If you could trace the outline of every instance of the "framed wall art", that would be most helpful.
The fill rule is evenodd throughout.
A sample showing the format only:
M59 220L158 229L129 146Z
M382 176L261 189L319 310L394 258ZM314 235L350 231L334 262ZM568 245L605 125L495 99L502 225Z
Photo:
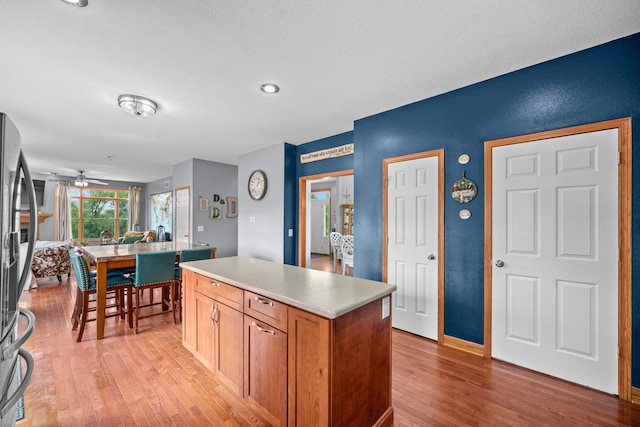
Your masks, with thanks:
M226 197L227 203L227 217L230 218L234 218L238 216L238 198L236 197Z
M199 211L205 212L209 210L209 199L204 197L199 197Z
M213 219L222 219L222 208L217 206L211 206L210 209L210 218Z
M169 192L154 194L150 195L150 202L149 206L150 214L150 219L149 230L157 230L158 226L162 225L166 232L171 232L172 228L173 214L172 216L173 198L173 192L169 191Z

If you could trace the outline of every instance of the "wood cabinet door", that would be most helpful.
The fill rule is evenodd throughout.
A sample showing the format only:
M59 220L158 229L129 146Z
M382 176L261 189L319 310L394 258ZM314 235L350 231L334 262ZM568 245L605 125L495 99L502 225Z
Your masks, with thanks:
M195 344L193 349L201 362L205 364L210 369L214 369L214 341L215 331L212 317L214 306L214 300L204 295L197 292L193 292L193 308L195 312L195 322L194 326L195 332Z
M269 421L275 426L285 426L287 421L287 334L265 323L245 315L244 320L245 342L245 398L266 410L273 419Z
M243 394L243 316L242 312L238 311L215 300L215 305L213 314L215 334L214 343L215 359L214 361L215 365L214 369L217 379L241 397Z

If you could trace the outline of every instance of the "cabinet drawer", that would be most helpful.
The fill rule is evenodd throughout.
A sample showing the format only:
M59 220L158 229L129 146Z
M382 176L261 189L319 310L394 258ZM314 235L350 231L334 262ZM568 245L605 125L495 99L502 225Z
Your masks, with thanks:
M230 307L242 312L243 302L243 290L218 280L199 275L196 275L196 283L195 290L200 293L216 300Z
M250 316L278 329L284 332L287 332L287 317L288 307L287 305L259 295L245 290L244 295L244 312Z

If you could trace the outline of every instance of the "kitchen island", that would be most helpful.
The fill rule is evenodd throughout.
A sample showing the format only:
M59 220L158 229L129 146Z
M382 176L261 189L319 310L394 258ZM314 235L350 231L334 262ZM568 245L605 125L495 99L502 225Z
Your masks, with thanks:
M396 289L395 285L312 270L245 257L231 257L183 263L183 345L208 367L221 383L244 399L265 418L257 423L285 426L389 426L393 424L393 409L391 403L391 335L390 294Z

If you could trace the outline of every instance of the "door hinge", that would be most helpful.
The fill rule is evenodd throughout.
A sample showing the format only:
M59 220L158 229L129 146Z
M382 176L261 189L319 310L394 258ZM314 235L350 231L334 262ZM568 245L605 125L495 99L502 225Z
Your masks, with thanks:
M621 158L621 154L618 150L617 155L617 164L620 165Z

